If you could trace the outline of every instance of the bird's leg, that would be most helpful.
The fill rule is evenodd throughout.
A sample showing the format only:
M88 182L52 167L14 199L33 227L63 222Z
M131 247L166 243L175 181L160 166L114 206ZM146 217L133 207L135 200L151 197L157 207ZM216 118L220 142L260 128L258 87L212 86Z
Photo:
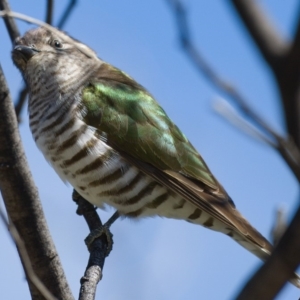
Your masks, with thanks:
M105 235L106 239L105 243L107 244L106 249L106 255L107 257L112 249L113 242L112 235L110 231L110 227L119 216L119 213L116 211L108 221L103 225L96 211L96 207L87 201L74 189L72 197L78 206L77 212L78 215L83 215L88 225L91 232L90 233L85 240L85 242L90 252L93 243L96 239L104 235Z
M92 243L93 243L95 239L102 236L103 235L105 235L107 240L107 251L106 256L108 256L112 249L113 241L112 236L113 238L113 236L110 230L110 226L119 218L119 214L117 210L109 219L105 224L100 227L97 228L90 232L90 234L85 238L85 242L89 250Z

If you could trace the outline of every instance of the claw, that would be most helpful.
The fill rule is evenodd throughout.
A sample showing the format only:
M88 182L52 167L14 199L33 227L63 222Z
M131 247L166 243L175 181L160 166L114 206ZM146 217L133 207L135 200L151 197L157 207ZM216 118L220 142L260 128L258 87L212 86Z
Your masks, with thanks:
M103 235L105 235L107 240L107 245L106 256L108 256L112 249L113 243L113 236L111 232L110 233L110 228L105 223L103 226L96 229L91 232L85 239L85 243L90 251L91 246L95 239L102 236Z
M85 242L90 252L90 250L91 246L95 239L102 236L103 234L106 236L107 242L107 248L106 255L107 257L110 253L112 249L113 243L113 236L111 232L110 231L110 226L119 218L119 214L117 210L104 225L90 232L90 234L85 238Z

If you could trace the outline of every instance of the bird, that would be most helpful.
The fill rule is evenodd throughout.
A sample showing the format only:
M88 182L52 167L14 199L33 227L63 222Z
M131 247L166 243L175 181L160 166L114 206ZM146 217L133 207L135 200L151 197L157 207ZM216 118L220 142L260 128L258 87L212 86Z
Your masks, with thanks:
M63 32L43 27L39 27L30 30L15 40L12 56L13 62L20 71L29 90L28 108L30 128L36 144L44 156L63 181L69 182L78 193L93 205L101 208L107 205L116 209L120 215L130 218L141 218L155 216L184 220L225 234L262 260L266 260L271 254L273 247L241 214L228 194L212 173L199 153L149 92L126 73L100 59L92 49ZM299 275L295 274L291 281L295 286L300 287Z

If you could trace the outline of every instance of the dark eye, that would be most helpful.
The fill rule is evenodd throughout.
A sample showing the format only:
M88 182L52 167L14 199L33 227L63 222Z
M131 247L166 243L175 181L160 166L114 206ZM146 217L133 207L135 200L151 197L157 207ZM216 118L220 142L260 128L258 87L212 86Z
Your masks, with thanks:
M58 40L54 40L52 44L53 44L53 46L59 49L61 49L63 47L62 43Z

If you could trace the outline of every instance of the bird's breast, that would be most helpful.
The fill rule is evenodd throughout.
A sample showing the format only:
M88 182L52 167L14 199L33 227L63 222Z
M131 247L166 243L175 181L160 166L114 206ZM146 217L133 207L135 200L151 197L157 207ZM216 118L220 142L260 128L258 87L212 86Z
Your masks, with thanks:
M37 114L32 114L30 120L30 125L33 136L39 148L50 163L62 179L69 182L79 193L89 201L97 206L101 207L105 203L112 206L126 214L131 214L136 217L144 212L147 205L152 201L156 201L153 205L153 210L172 196L168 190L148 176L143 173L120 156L118 152L104 142L95 128L86 125L76 112L76 107L74 104L67 112L60 108L55 111L50 111L42 117Z

